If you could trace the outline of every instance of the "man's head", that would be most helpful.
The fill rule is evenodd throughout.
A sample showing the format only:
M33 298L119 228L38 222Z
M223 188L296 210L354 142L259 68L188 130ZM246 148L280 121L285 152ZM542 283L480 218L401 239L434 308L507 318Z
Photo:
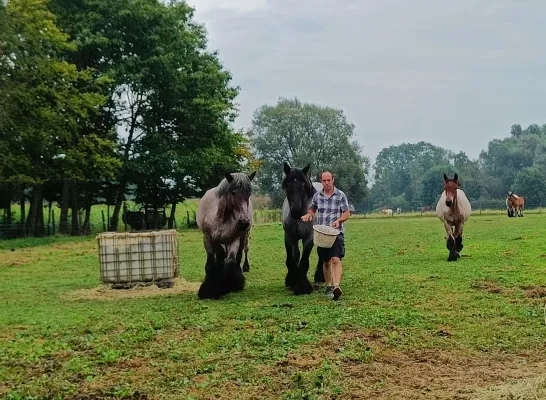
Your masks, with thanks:
M332 173L328 171L322 172L321 179L323 187L326 191L329 191L333 189L334 183L334 179Z

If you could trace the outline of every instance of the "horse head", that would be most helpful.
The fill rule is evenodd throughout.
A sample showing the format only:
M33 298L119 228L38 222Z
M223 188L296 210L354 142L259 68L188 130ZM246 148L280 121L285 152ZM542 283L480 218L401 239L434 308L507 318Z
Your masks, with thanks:
M446 198L445 203L447 207L451 207L456 201L457 197L457 190L460 186L458 175L456 172L451 180L444 172L443 179L444 177L444 190L446 193Z
M293 219L298 219L307 212L307 209L309 202L314 194L315 190L308 175L310 164L307 164L303 169L293 168L286 162L284 164L284 170L285 176L282 183L282 187L285 192L290 208L290 214Z
M218 195L220 200L223 204L224 216L224 222L233 221L237 224L238 231L245 231L251 226L251 219L249 203L252 192L251 182L255 176L256 170L249 175L245 173L226 173L224 178L220 184L218 190Z

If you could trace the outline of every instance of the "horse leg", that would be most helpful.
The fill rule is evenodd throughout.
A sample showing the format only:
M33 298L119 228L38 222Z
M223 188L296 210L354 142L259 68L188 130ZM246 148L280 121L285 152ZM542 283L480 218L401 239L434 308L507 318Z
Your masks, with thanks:
M299 295L312 293L313 288L307 277L307 275L309 268L309 259L313 246L313 238L311 237L304 241L303 244L301 259L299 260L298 273L296 285L294 288L294 294ZM299 247L298 249L298 259L299 257Z
M294 261L293 252L293 244L291 238L285 232L285 240L286 260L287 274L285 278L285 287L293 288L296 282L296 272L297 267ZM296 240L295 245L297 248L298 244Z
M207 259L205 269L206 274L204 280L200 286L198 293L199 299L217 299L221 297L222 293L223 269L223 256L220 258L216 257L220 251L223 252L221 244L214 245L211 239L205 237L204 240L205 248L207 255Z
M449 251L448 261L456 261L457 259L457 255L455 249L455 240L453 230L453 226L452 228L451 224L446 221L444 221L444 225L447 235L447 239L446 246Z
M323 263L320 259L320 256L318 260L317 259L317 263L316 270L314 276L314 283L317 287L325 283L325 278L324 274Z
M245 235L244 248L245 260L243 266L243 272L249 272L250 270L249 262L248 261L249 241L249 235L247 235L246 237Z
M460 254L459 254L462 250L464 246L462 242L463 242L463 231L464 225L465 224L461 223L456 227L454 235L455 241L455 250L457 254L457 258L460 258Z
M243 245L240 238L236 238L232 243L228 245L226 249L225 270L225 289L226 293L233 292L238 292L243 290L245 285L245 278L240 266L240 261L242 257Z

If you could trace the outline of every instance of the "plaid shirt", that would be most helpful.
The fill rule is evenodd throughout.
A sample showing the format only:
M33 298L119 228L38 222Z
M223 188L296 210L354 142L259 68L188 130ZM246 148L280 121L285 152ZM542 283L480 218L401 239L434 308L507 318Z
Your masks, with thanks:
M315 212L316 224L331 226L334 221L340 217L341 217L342 213L348 210L348 200L344 192L334 186L334 192L328 199L323 191L316 192L313 197L311 205L311 209ZM343 223L340 223L339 230L344 234L344 228Z

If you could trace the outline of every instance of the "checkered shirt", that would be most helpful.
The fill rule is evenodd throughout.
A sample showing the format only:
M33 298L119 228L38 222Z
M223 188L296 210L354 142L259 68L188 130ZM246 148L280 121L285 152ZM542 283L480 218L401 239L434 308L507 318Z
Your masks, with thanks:
M311 209L315 212L316 224L331 226L333 222L341 216L348 208L348 199L344 192L334 186L334 192L328 199L323 191L316 192L313 197L311 205ZM344 234L344 224L340 222L339 230Z

